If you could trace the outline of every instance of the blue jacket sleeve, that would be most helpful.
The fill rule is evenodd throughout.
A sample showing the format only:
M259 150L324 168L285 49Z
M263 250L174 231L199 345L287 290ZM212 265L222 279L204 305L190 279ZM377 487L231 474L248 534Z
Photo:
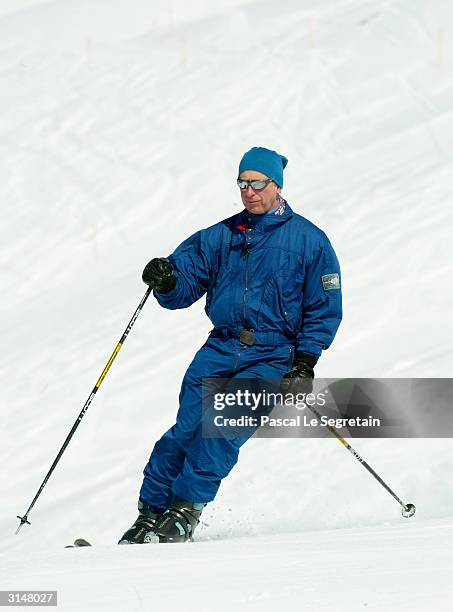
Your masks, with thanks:
M206 293L208 287L213 253L207 239L206 230L200 230L181 243L168 258L173 267L173 273L177 280L175 288L167 293L160 293L153 291L154 296L161 306L168 309L177 309L189 307Z
M334 338L342 318L341 274L338 259L327 237L323 234L322 240L314 250L313 259L307 264L304 282L303 313L302 324L296 339L296 350L313 354L319 356L321 352L329 347Z

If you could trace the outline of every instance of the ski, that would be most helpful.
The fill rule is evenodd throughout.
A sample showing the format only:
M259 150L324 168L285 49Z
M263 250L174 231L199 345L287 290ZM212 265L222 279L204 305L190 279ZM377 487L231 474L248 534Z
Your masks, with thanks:
M88 546L92 546L91 543L86 540L82 538L77 538L72 545L65 546L65 548L83 547Z

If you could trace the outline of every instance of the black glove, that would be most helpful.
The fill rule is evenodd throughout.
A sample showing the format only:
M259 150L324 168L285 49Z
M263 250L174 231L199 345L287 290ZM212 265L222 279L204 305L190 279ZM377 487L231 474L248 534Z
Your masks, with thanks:
M318 361L318 357L312 354L300 352L296 353L294 362L291 370L284 375L280 385L283 392L302 392L311 393L313 387L314 367Z
M166 293L172 290L176 285L176 278L172 273L172 264L165 258L153 258L146 266L143 271L142 276L143 281L159 293Z

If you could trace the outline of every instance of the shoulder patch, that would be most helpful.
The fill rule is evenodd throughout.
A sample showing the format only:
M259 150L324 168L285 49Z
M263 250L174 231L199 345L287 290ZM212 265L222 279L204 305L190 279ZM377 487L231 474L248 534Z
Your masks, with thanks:
M332 274L328 274L322 275L321 280L322 280L323 288L326 291L336 289L340 289L340 278L338 273L330 273Z

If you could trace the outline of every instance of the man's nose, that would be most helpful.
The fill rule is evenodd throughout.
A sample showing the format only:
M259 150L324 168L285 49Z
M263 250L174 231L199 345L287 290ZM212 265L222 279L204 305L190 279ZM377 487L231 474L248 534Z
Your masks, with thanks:
M246 195L249 196L253 195L255 193L251 186L252 185L248 185L246 191Z

